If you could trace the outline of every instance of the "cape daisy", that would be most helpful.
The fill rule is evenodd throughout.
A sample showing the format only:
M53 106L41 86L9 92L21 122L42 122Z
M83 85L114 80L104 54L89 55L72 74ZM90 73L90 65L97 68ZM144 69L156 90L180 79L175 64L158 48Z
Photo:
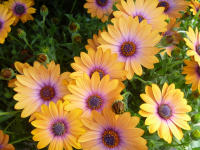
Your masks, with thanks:
M186 130L191 130L191 129L187 122L191 120L190 116L185 113L191 111L191 106L187 105L187 101L184 97L184 93L179 89L175 89L175 85L171 83L170 87L166 82L163 87L161 92L160 88L155 84L152 84L152 87L148 86L145 87L145 90L146 94L140 94L141 98L147 103L140 105L141 110L139 112L140 115L147 118L145 121L145 125L149 125L149 133L153 133L158 130L158 134L160 138L162 138L169 143L171 143L172 139L172 134L180 141L183 137L183 133L181 129L182 128Z
M187 60L183 60L184 62L187 66L186 66L181 69L185 70L181 73L183 74L187 74L187 76L185 78L186 81L185 84L191 84L192 82L192 91L194 91L198 89L198 90L200 94L200 65L199 63L195 61L193 57L191 57L191 60L193 61Z
M164 8L156 8L158 4L158 0L136 0L135 2L132 0L127 0L127 4L124 0L121 0L121 4L117 4L116 7L120 10L118 11L113 12L113 15L116 17L124 16L126 18L131 15L131 16L135 17L138 16L140 22L145 19L147 20L147 23L152 25L152 30L159 30L157 31L162 32L166 31L167 22L165 22L166 17L164 14L163 16Z
M72 63L71 65L72 67L76 72L71 73L70 76L71 78L75 79L76 77L80 77L85 73L89 76L91 77L94 72L99 72L100 78L101 80L105 75L109 74L111 79L117 79L122 80L123 77L124 78L127 73L128 72L124 70L124 63L122 62L116 62L118 57L116 53L115 54L111 54L111 52L109 49L107 50L103 53L103 52L102 48L99 48L95 53L95 50L91 48L89 49L88 50L88 54L81 52L81 57L74 57L75 63Z
M191 49L187 51L187 55L192 56L194 56L195 61L196 61L200 62L200 48L199 33L197 28L196 26L196 30L194 33L194 30L190 27L189 26L189 31L187 32L186 30L186 33L189 38L188 40L188 38L184 38L185 41L187 46L190 48L191 48Z
M97 16L98 19L101 19L102 22L104 22L108 20L108 16L106 14L110 15L113 11L113 9L112 8L114 3L116 2L120 2L120 0L85 0L87 1L85 5L84 3L84 8L88 9L87 12L87 13L91 13L91 17L93 18L93 17Z
M189 7L190 6L193 7L189 10L193 12L193 15L196 15L200 8L200 4L198 0L191 0L190 3Z
M0 130L0 150L15 150L14 146L10 144L8 144L9 139L9 135L5 134L4 134L2 130Z
M31 14L35 13L37 9L30 7L33 6L34 2L30 0L9 0L4 2L5 6L7 6L9 10L9 11L13 12L13 16L15 16L15 20L13 24L14 26L18 23L19 19L24 23L28 20L33 20L33 18Z
M184 0L159 0L158 7L163 7L165 8L164 13L166 15L170 18L175 18L173 19L180 18L182 17L182 14L179 13L179 11L185 11L186 9L189 5L189 3Z
M21 116L23 118L27 117L31 115L29 121L32 121L35 117L33 113L36 112L40 112L41 110L41 105L43 104L47 105L52 101L56 103L58 100L62 100L63 96L70 93L66 85L65 87L62 83L64 79L69 78L70 73L66 72L60 75L60 66L59 64L55 65L54 61L51 61L51 63L47 65L48 69L46 67L35 61L34 63L34 67L30 66L28 68L24 68L23 71L23 75L16 75L17 81L14 83L18 86L13 89L18 93L12 97L17 101L18 101L15 106L15 109L23 109Z
M118 62L124 62L125 64L125 70L129 72L126 76L129 80L133 77L135 73L141 76L142 74L142 69L141 65L149 69L153 69L154 65L152 64L159 62L159 61L154 55L158 53L159 49L153 46L155 46L160 41L161 37L158 31L156 30L152 31L151 28L152 29L151 25L147 25L147 20L143 20L143 21L139 23L138 17L132 18L134 17L130 16L126 19L123 17L116 18L112 19L114 23L114 26L109 24L108 27L108 32L102 32L101 35L102 37L97 39L101 45L98 47L101 47L104 51L108 49L111 49L111 53L117 53L118 55Z
M141 137L144 133L145 132L141 129L137 128L134 127L139 123L139 117L131 117L130 112L126 112L121 115L117 117L116 116L112 111L107 109L108 108L104 108L102 114L94 110L92 112L92 120L88 119L81 119L82 122L88 131L85 134L81 135L79 139L78 140L84 149L91 150L146 150L148 149L146 145L147 141Z
M7 38L7 32L8 34L11 30L10 25L12 25L15 19L15 18L16 17L12 16L12 12L8 12L8 8L7 8L2 4L0 4L0 42L2 45L5 41L6 36Z
M115 100L123 100L123 96L119 94L125 87L120 81L116 79L110 80L110 76L108 75L104 76L100 81L100 76L98 72L96 72L92 75L91 80L88 75L84 73L81 77L77 77L76 80L76 85L72 85L72 84L67 87L72 94L65 95L63 99L68 101L70 102L69 104L65 106L65 110L70 111L74 109L79 108L83 110L83 113L81 117L86 117L86 118L90 117L92 110L96 110L100 113L102 111L104 107L106 107L110 109L112 105Z
M77 109L69 112L64 110L64 106L68 103L62 103L62 101L58 101L56 105L52 100L49 104L49 107L45 105L42 105L41 110L42 108L42 113L35 113L37 120L36 120L30 123L37 128L30 132L34 135L33 138L34 141L39 141L38 145L37 146L38 149L41 149L45 147L49 144L48 150L63 150L63 146L65 150L73 150L72 146L76 148L77 149L81 149L81 147L77 140L77 138L81 135L86 132L85 130L81 128L83 126L80 120L78 120L83 110Z

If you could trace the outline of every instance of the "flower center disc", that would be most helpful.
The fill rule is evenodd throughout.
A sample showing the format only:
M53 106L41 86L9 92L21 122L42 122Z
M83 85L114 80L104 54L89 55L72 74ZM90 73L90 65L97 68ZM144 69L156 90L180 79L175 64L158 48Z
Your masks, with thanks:
M140 15L138 15L139 23L144 20L144 19L145 18Z
M196 51L200 56L200 45L197 45L196 47Z
M170 107L168 105L164 104L163 104L159 106L158 111L158 112L161 118L162 117L163 119L167 119L172 115L171 111L172 111Z
M15 7L15 11L17 14L21 14L20 15L24 13L25 9L24 6L20 5L18 5Z
M96 109L100 108L101 104L102 106L102 101L101 97L97 95L92 95L94 96L90 96L87 100L87 106L90 108L95 110Z
M98 69L93 70L90 74L90 79L92 77L93 73L97 71L99 73L100 79L101 80L105 75L105 74L102 70Z
M116 132L115 132L111 130L108 130L104 132L103 135L102 140L105 146L109 148L113 148L117 146L119 143L119 138Z
M159 1L158 7L165 7L165 10L163 11L167 11L169 7L169 4L167 2L163 1L161 1L160 3Z
M96 0L98 5L103 6L105 6L107 4L108 0Z
M61 121L56 123L55 122L52 126L52 129L55 135L58 136L63 135L66 131L65 123L64 125Z
M130 56L134 54L136 50L136 48L135 44L134 44L131 42L125 42L121 47L121 53L125 56Z
M53 88L49 86L46 86L42 88L40 92L40 95L42 99L46 101L50 100L55 96L54 89Z

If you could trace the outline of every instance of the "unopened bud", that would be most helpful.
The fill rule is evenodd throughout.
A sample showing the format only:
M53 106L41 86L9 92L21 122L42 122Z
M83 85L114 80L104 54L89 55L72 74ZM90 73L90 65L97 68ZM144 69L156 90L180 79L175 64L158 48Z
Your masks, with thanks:
M192 92L188 97L188 100L192 100L190 101L196 100L200 97L200 93L197 91Z
M18 36L23 39L26 37L26 32L23 30L19 28L18 27L17 32Z
M13 41L13 38L10 36L9 36L5 39L9 42Z
M7 69L2 69L0 76L2 78L0 79L9 80L13 78L15 74L13 70L10 68L5 68Z
M191 120L193 124L195 124L200 123L200 113L197 113L193 116L192 116Z
M195 130L191 133L191 138L196 141L198 141L200 138L200 131L197 129Z
M55 17L54 16L51 20L52 23L56 25L57 24L59 23L59 19Z
M42 5L40 9L40 14L44 17L46 17L48 14L48 8L44 5Z
M49 52L49 47L45 46L43 47L42 48L42 52L47 53Z
M72 22L70 23L68 28L70 33L74 33L78 32L79 28L80 30L80 25L76 22Z
M81 41L82 39L80 34L78 33L73 33L72 36L72 42L75 43L81 43Z
M182 74L178 71L174 71L172 74L172 77L177 78L179 78L181 75Z
M33 30L34 31L38 31L38 25L34 23L34 24L31 25L31 26Z
M181 49L178 47L176 47L171 53L172 56L174 57L178 57L181 53Z
M114 101L114 103L112 105L112 111L116 114L122 114L125 110L125 103L124 102L120 100L118 100Z
M163 47L167 47L173 44L174 40L175 40L175 36L173 35L167 35L163 37L162 38L160 42L160 43L162 46Z
M49 58L46 54L42 53L38 55L37 56L37 61L43 64L49 63Z

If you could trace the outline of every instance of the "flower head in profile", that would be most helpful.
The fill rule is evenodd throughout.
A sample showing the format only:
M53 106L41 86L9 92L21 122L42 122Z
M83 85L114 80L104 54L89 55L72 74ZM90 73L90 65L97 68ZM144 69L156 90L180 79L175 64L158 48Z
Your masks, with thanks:
M32 7L30 7L34 5L34 2L30 0L9 0L4 2L5 6L7 6L9 10L9 11L13 13L13 16L15 16L15 20L13 24L14 26L18 23L19 19L24 23L28 20L33 20L33 18L31 14L35 13L36 11L36 9Z
M8 144L9 139L9 135L5 134L4 134L2 130L0 130L0 150L15 150L14 146L12 144Z
M151 25L152 26L152 30L159 30L157 31L162 32L166 31L167 22L165 22L166 17L164 14L163 16L164 8L156 8L158 4L158 0L136 0L135 2L132 0L127 0L127 2L126 2L123 0L121 0L121 4L117 4L116 7L120 10L118 11L114 11L113 13L115 17L118 17L123 16L126 18L131 15L131 16L135 18L136 16L140 19L137 21L141 22L143 20L147 20L147 23Z
M162 138L169 143L171 143L172 139L172 134L180 141L183 137L183 133L181 129L182 128L186 130L191 130L191 129L187 122L191 120L190 116L185 113L191 111L191 106L187 105L187 101L184 97L184 93L179 89L175 89L175 85L173 84L169 85L165 83L162 89L162 92L160 89L156 84L152 84L152 87L148 86L145 87L145 90L146 94L140 94L141 98L147 103L140 105L141 110L139 112L140 115L147 118L145 121L145 125L149 125L149 132L153 134L156 130L157 131L160 138Z
M182 14L179 13L179 11L185 11L188 6L189 6L189 2L188 2L184 0L159 0L158 6L156 7L164 7L164 14L168 16L170 18L175 18L173 19L180 18L182 17Z
M192 88L191 86L192 91L196 91L198 88L199 94L200 92L200 62L196 62L192 56L191 59L193 61L187 60L183 60L184 62L187 66L186 66L181 69L185 70L181 73L183 74L187 74L187 76L185 78L186 81L185 84L191 84L192 82Z
M97 39L101 45L97 48L101 47L104 51L108 49L111 49L111 53L117 53L118 55L118 62L124 62L125 64L125 70L129 73L125 76L130 80L133 77L135 73L141 76L143 72L142 73L142 69L141 65L149 69L153 69L154 65L152 64L159 62L159 60L153 55L155 55L159 52L159 48L153 47L160 41L161 37L156 29L152 31L152 29L151 25L147 25L147 20L143 20L143 21L139 23L139 21L138 17L132 18L134 17L130 16L126 19L122 16L121 17L112 19L114 25L108 25L108 32L102 32L101 35L102 37Z
M130 113L126 112L118 117L110 110L106 108L104 108L101 114L98 112L94 110L93 109L91 119L81 119L82 122L88 131L85 134L81 135L78 141L82 145L83 149L92 150L92 149L97 150L146 150L148 149L146 145L147 141L141 137L144 133L144 130L143 130L139 128L135 128L136 126L139 122L139 117L131 117Z
M181 22L176 23L176 19L170 19L170 21L167 27L167 31L162 34L164 36L168 36L166 35L170 36L174 36L174 41L173 39L172 45L165 47L166 50L162 52L163 56L166 51L168 55L171 56L171 53L173 49L177 48L178 47L174 44L179 44L179 42L182 38L180 34L181 33L176 32L178 31L173 30L173 28L178 28L181 23Z
M186 33L188 37L189 38L184 38L185 41L187 46L191 49L187 51L187 55L190 56L194 56L194 60L198 62L200 62L200 48L199 33L197 28L196 26L196 30L194 33L194 30L190 27L189 26L189 31L187 32L186 30Z
M116 100L122 100L124 96L120 95L121 91L125 88L123 83L121 82L117 79L110 80L110 75L105 75L100 81L100 76L98 72L94 72L94 73L91 78L85 73L80 77L78 77L74 80L76 80L76 85L70 84L72 85L68 85L68 89L72 94L65 95L63 99L68 101L70 102L69 104L65 106L65 110L70 111L74 109L79 108L83 110L83 113L81 117L84 117L89 118L91 114L92 110L96 110L100 112L106 107L111 110L112 103Z
M41 107L42 112L40 113L35 113L36 119L35 121L31 122L31 124L37 128L30 132L34 135L33 138L34 141L39 141L38 145L37 143L37 149L41 149L49 145L49 146L48 150L63 150L64 147L65 149L66 150L72 150L72 146L76 148L77 149L81 149L81 145L79 144L77 139L78 137L86 132L83 128L81 128L83 125L80 120L78 120L83 110L77 109L69 112L65 110L64 111L64 107L67 103L68 102L62 103L62 101L58 101L56 105L52 100L47 107L44 103Z
M198 12L200 8L200 2L197 0L191 0L190 3L189 7L190 6L193 7L189 10L194 13L192 14L195 15L198 13Z
M117 59L118 57L116 53L115 54L111 54L111 52L109 49L107 50L103 53L103 52L102 48L99 48L96 52L94 49L90 48L89 50L88 48L88 54L81 52L81 57L74 57L75 63L70 64L75 71L76 72L71 73L70 76L71 78L75 79L76 77L80 77L85 73L89 76L91 77L95 71L99 72L100 78L101 80L105 75L109 74L110 75L110 79L117 79L121 80L125 79L125 75L127 74L127 71L124 70L124 66L125 66L123 62L117 62Z
M0 42L2 45L5 41L5 37L6 39L7 35L11 30L10 25L12 25L15 19L15 18L16 17L12 16L12 12L8 12L8 8L7 8L2 4L0 4Z
M108 16L106 14L110 15L113 11L113 7L112 9L114 3L116 2L120 2L120 0L86 0L88 1L84 4L84 8L88 9L87 12L87 13L91 13L91 17L93 18L93 17L97 16L98 19L101 19L102 22L104 22L108 20Z
M33 68L32 66L23 69L23 75L16 75L17 81L14 83L18 86L13 89L18 93L12 97L17 101L18 101L15 106L15 109L23 109L21 116L23 118L27 117L31 115L29 121L31 121L35 118L34 113L35 112L40 112L41 110L41 105L43 104L48 105L52 101L56 103L58 100L62 100L63 96L70 93L67 87L63 85L63 80L69 78L70 72L65 72L60 75L60 66L58 63L56 66L53 60L50 64L47 64L47 68L43 65L36 61L35 60Z

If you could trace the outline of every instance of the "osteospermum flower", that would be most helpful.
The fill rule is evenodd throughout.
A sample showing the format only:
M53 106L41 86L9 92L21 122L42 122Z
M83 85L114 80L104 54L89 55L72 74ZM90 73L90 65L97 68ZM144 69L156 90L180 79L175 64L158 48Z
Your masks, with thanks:
M65 102L63 105L62 101L58 101L56 105L55 104L52 100L49 104L49 107L45 105L42 105L41 110L42 108L42 113L35 113L37 120L31 122L32 125L36 127L36 129L31 132L34 135L33 138L34 141L39 141L38 145L37 146L38 149L41 149L45 147L49 144L49 146L48 150L63 150L63 146L65 150L72 150L72 146L78 149L81 149L81 147L77 140L77 138L81 135L86 132L85 130L81 128L82 124L80 120L78 120L83 110L77 109L69 112L65 110L64 111L64 107L67 103Z
M110 15L113 11L113 9L112 8L114 3L116 2L120 2L120 0L87 0L87 2L88 3L84 4L84 8L88 9L87 12L87 13L91 13L91 17L93 18L93 17L97 16L98 19L101 19L102 22L104 22L108 20L108 16L106 14Z
M40 112L41 110L41 106L42 104L49 105L50 101L52 101L56 103L58 100L62 100L63 96L70 93L68 90L67 86L63 86L63 80L67 78L69 78L70 72L65 72L60 75L60 66L59 64L55 65L54 61L51 61L51 63L46 65L48 68L35 61L34 63L34 67L30 66L28 68L24 68L23 71L23 75L16 75L17 81L14 83L18 86L13 89L18 93L13 97L13 98L18 101L15 106L15 109L23 109L21 116L23 118L27 117L31 115L29 121L32 121L35 117L33 113L36 112Z
M173 19L180 18L182 17L182 14L179 13L179 11L185 11L186 9L189 5L189 3L184 0L159 0L158 7L163 7L165 8L164 13L166 15L170 18L175 18Z
M200 94L200 65L199 63L195 61L193 57L191 57L191 60L193 61L187 60L183 60L184 62L187 66L186 66L181 69L185 70L181 73L183 74L187 74L187 76L185 78L186 81L185 84L191 84L192 82L192 91L194 91L198 89L198 90Z
M104 107L106 107L110 109L112 105L115 100L123 100L123 96L119 93L124 89L124 85L120 81L116 79L110 80L110 76L108 75L104 76L100 81L100 76L98 72L96 72L92 75L91 80L88 75L84 73L81 77L77 77L76 80L76 85L68 85L69 90L72 94L65 95L63 99L68 101L70 102L66 107L65 105L65 110L70 111L74 109L79 108L83 110L83 112L82 117L86 117L86 118L90 117L92 110L96 110L100 113L102 111Z
M85 134L81 135L79 139L78 140L84 149L91 150L93 149L100 150L146 150L148 149L146 145L147 141L141 137L144 133L145 132L141 129L137 128L134 127L139 123L139 117L131 117L130 112L126 112L118 117L110 110L106 108L104 108L102 114L94 110L92 112L92 120L88 119L81 119L82 122L88 131Z
M186 33L189 38L188 40L188 38L184 38L185 41L187 46L190 48L191 48L191 49L187 51L187 55L192 56L194 56L195 61L196 61L200 62L200 48L199 33L197 28L196 26L196 30L194 33L194 30L190 27L189 26L189 31L187 32L186 30Z
M7 9L4 5L0 4L0 42L2 45L5 41L6 36L7 38L7 32L8 34L11 30L10 25L13 24L13 23L15 19L15 17L12 17L12 12L8 12L8 7Z
M166 50L162 52L163 55L166 51L168 55L171 56L171 51L176 48L178 47L174 44L179 44L179 42L182 38L180 34L181 33L176 32L178 31L173 30L173 28L178 28L181 23L181 22L176 23L176 19L170 19L170 21L167 27L167 31L162 34L164 36L168 36L166 35L170 36L174 36L174 39L172 45L165 47Z
M9 139L9 135L5 134L4 134L2 130L0 130L0 150L15 150L14 146L10 144L8 144Z
M13 24L14 26L18 23L19 19L24 23L28 20L33 20L33 18L31 14L35 13L37 9L30 7L33 6L34 2L30 0L9 0L4 2L5 6L7 6L9 10L9 11L13 12L13 16L15 16L15 20Z
M159 62L159 61L154 55L158 53L159 49L155 47L154 46L160 41L161 37L158 31L154 30L154 31L150 30L152 29L151 25L147 25L147 20L143 20L140 24L138 18L139 17L132 18L134 17L130 16L126 19L123 17L115 18L113 19L114 25L108 25L108 32L102 32L101 35L102 37L97 39L101 45L98 47L101 47L104 51L108 49L111 49L111 53L117 53L118 55L118 62L124 62L125 64L125 69L129 73L126 75L129 80L133 77L135 73L141 76L142 74L142 69L141 65L149 69L153 69L154 65L152 64Z
M190 130L191 129L187 122L191 120L190 116L185 113L191 111L191 106L187 105L187 101L184 97L184 93L179 90L181 89L175 89L175 85L171 83L170 87L166 82L163 87L161 92L160 88L155 84L152 84L152 87L148 86L145 87L145 90L146 94L140 94L141 98L147 103L140 105L141 110L139 112L140 115L147 118L145 121L145 125L149 125L149 133L153 133L158 130L158 134L160 138L162 138L169 143L171 143L172 139L172 134L180 141L183 137L183 133L181 129L182 128L186 130Z
M102 48L99 48L95 53L95 50L91 48L89 49L88 50L88 54L81 52L81 57L74 57L75 63L72 63L71 65L72 67L76 72L71 73L70 76L71 78L75 79L76 77L80 77L85 73L89 76L91 77L95 71L99 72L100 78L101 80L105 75L109 74L111 79L117 79L122 80L125 76L127 73L128 72L124 70L124 63L122 62L117 62L117 59L118 57L116 53L112 55L110 49L106 50L103 54L103 52Z
M121 4L117 4L116 6L119 10L120 11L116 11L112 14L116 17L124 16L126 18L131 15L131 16L136 17L136 15L139 19L139 23L140 22L145 19L146 21L147 19L147 23L152 25L152 30L159 30L157 31L162 32L166 31L166 28L167 24L165 21L166 17L164 14L163 16L164 8L156 8L158 4L158 0L136 0L135 2L132 0L127 0L127 4L124 0L121 0Z
M193 15L196 15L200 8L200 4L198 0L191 0L190 3L189 7L190 6L193 7L189 10L193 12Z

